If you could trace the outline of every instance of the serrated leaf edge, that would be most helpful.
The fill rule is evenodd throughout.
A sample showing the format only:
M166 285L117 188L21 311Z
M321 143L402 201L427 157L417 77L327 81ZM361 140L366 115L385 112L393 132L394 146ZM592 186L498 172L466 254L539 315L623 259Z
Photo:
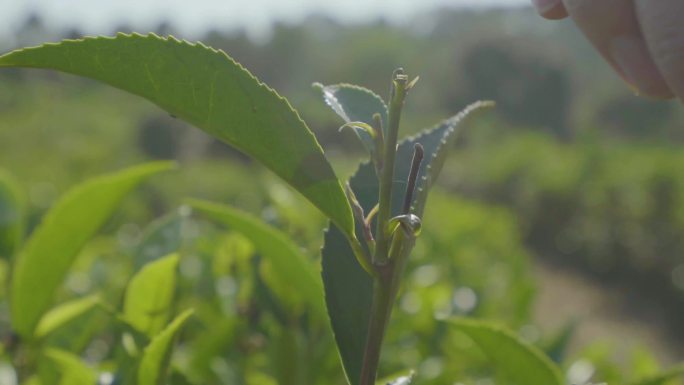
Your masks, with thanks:
M255 81L258 87L263 88L276 96L278 100L282 102L296 115L298 119L309 131L319 149L323 152L322 148L310 129L306 123L292 106L289 101L275 90L260 80L241 64L228 55L225 51L208 46L199 41L194 43L184 39L179 39L172 35L165 36L160 36L152 32L146 34L117 32L115 36L105 36L101 35L93 36L87 36L77 39L64 39L58 42L46 43L35 46L27 47L11 51L4 54L0 55L0 67L10 67L1 63L2 60L12 55L48 47L58 47L64 45L64 43L76 43L89 41L127 39L133 39L137 38L146 39L154 39L169 42L194 48L198 48L207 50L213 53L221 55L239 69L245 72L251 80ZM34 68L43 68L31 66L23 65L21 67ZM128 92L134 94L133 92L127 91Z
M46 47L57 47L69 43L75 43L88 41L126 39L154 39L187 46L191 48L197 48L207 50L213 53L221 55L232 64L242 71L252 80L256 82L258 88L262 88L276 97L276 100L282 103L293 113L296 118L306 129L306 133L313 141L314 145L320 152L323 158L328 164L335 180L344 196L344 189L332 166L325 156L325 152L310 128L302 118L298 111L290 104L289 100L282 96L275 90L260 80L241 64L231 57L223 50L210 47L200 42L194 43L184 39L179 39L171 35L164 37L151 32L146 34L117 32L115 36L85 36L79 39L64 39L59 42L43 44L10 51L4 54L0 55L0 67L10 67L2 64L2 60L7 58L14 54L18 54L23 52L40 49ZM342 223L337 224L346 234L350 229L353 233L353 215L350 206L348 212L348 221L352 224L352 229L344 228ZM125 91L148 100L145 96L129 91ZM38 66L32 66L22 65L22 67L33 68L43 68ZM232 146L242 151L241 146L231 143ZM163 109L165 109L152 101L151 102ZM319 206L312 201L315 207ZM326 212L320 208L323 212L327 216ZM69 73L71 71L61 71ZM112 86L118 89L120 87ZM373 93L376 97L380 97Z
M428 162L425 174L421 176L420 180L416 186L415 196L411 205L411 212L421 216L423 207L416 204L425 205L425 195L437 178L442 166L440 162L444 160L448 152L443 150L455 140L456 127L463 123L476 111L486 108L493 107L496 103L489 101L478 101L469 105L457 114L438 124L416 135L407 138L401 143L408 142L417 142L423 137L428 136L437 130L446 125L447 129L441 139L439 147L431 154L429 159L423 160Z

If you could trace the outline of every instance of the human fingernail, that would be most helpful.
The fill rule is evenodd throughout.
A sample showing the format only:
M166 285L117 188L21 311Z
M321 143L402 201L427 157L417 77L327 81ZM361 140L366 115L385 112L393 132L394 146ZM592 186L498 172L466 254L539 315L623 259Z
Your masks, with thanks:
M665 99L673 97L673 94L664 79L650 55L643 39L635 37L618 37L613 39L610 46L612 58L621 71L624 78L634 90L636 94Z
M538 13L542 15L546 13L554 8L560 4L561 0L532 0L532 2Z

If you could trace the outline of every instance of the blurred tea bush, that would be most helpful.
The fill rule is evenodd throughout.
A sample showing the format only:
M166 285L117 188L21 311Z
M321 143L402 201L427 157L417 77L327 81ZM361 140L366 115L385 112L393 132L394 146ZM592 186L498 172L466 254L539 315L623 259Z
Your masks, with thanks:
M645 291L663 303L669 303L670 313L680 319L684 314L684 282L681 271L684 264L684 190L684 153L677 146L664 143L644 144L584 141L571 145L563 144L540 134L510 134L471 143L449 162L454 171L450 187L467 195L512 208L520 224L526 244L540 257L589 272L604 281L618 282L637 291Z
M388 74L399 63L422 78L407 107L404 133L411 133L481 97L499 102L497 116L471 129L442 174L443 189L432 196L426 212L426 228L417 246L386 349L387 376L407 367L417 368L420 384L444 384L456 378L472 378L468 383L491 384L485 358L462 336L448 334L439 319L454 314L499 319L557 355L571 373L579 362L590 362L599 374L595 379L617 383L656 371L657 365L649 353L635 352L631 372L618 370L605 347L592 346L567 358L562 334L541 339L530 317L534 299L530 257L577 268L602 280L640 291L669 309L677 344L684 338L679 327L684 319L684 197L683 112L678 104L645 102L630 95L576 32L563 25L542 27L531 12L522 11L445 12L422 16L402 29L382 22L348 28L323 17L313 17L300 25L274 25L272 40L255 43L241 33L208 32L202 41L226 51L289 98L317 134L341 177L349 176L362 156L351 133L337 131L338 123L308 86L314 81L359 83L384 93ZM287 232L317 264L324 218L287 187L237 153L173 119L144 101L90 82L48 72L2 71L0 75L0 167L13 174L25 191L30 228L63 191L85 178L153 158L178 159L181 169L147 184L125 203L100 236L86 247L60 296L63 300L99 290L108 302L119 305L126 280L145 263L172 249L181 249L178 308L194 307L198 314L188 327L174 362L178 371L172 383L220 384L342 384L342 372L326 325L311 320L297 305L296 294L285 300L273 294L268 267L245 238L177 211L184 197L192 196L232 204L254 213ZM127 354L107 312L94 309L83 322L89 326L63 329L48 343L80 353L105 369L114 356ZM19 46L58 37L33 19L17 39ZM55 371L46 361L40 372L46 383L54 383ZM0 288L6 287L7 261L0 258ZM0 307L0 331L7 325L6 307Z

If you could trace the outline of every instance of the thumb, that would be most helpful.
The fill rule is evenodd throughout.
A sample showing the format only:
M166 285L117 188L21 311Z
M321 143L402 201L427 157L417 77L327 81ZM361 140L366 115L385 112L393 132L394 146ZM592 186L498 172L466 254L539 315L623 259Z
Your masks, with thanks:
M648 48L654 61L671 90L681 99L684 100L684 21L684 0L635 0L635 10Z

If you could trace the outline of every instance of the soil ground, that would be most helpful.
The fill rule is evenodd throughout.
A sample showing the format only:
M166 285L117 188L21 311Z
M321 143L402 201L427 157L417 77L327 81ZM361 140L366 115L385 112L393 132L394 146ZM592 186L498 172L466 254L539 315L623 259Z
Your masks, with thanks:
M571 354L593 343L601 341L609 342L615 347L616 359L624 363L635 346L646 347L655 354L661 364L665 366L684 360L684 347L674 342L672 326L668 323L662 308L652 301L637 293L629 293L622 289L603 284L574 270L560 267L537 260L535 270L538 287L537 302L535 313L535 319L546 335L561 329L569 321L574 319L579 321L570 349Z

